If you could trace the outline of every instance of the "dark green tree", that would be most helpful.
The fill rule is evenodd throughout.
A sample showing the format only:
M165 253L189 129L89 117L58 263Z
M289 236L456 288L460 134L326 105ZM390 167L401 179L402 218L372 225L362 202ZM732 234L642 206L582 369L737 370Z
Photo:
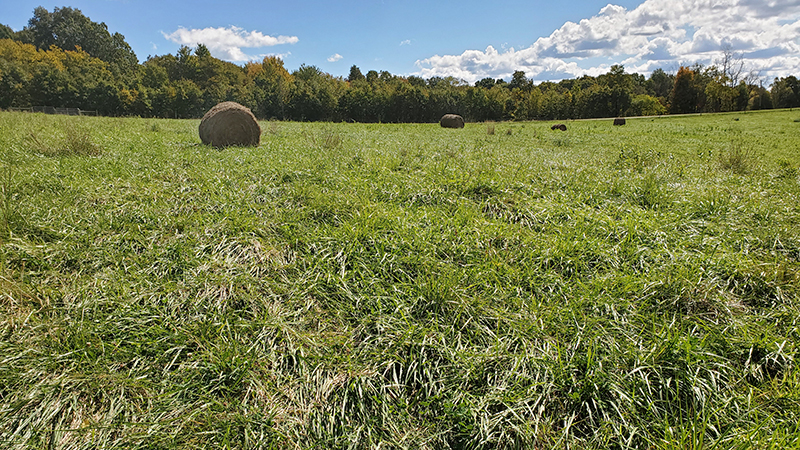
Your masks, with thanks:
M409 76L407 80L413 86L421 88L426 86L426 83L424 79L420 77L416 76Z
M0 57L0 108L8 108L14 106L30 106L30 98L28 88L30 84L31 74L27 69L20 61L8 60Z
M138 62L136 56L120 33L110 34L105 23L97 23L84 16L80 10L68 7L60 8L56 7L52 13L40 6L34 10L34 15L29 21L23 36L39 49L46 50L54 45L64 50L73 51L80 48L92 56L112 64L114 72L120 75L134 71Z
M398 79L390 84L388 99L388 109L386 113L386 117L387 121L398 123L421 122L424 117L424 105L427 99L423 89L415 86L402 79Z
M775 108L789 108L800 107L800 81L794 76L790 76L783 78L776 78L773 83L771 89L772 101Z
M343 81L341 79L337 80L325 73L315 66L302 64L293 74L294 82L289 102L289 107L291 118L297 120L319 121L324 120L334 120L336 115L339 96L338 83Z
M490 89L496 85L494 84L496 84L494 79L490 77L487 77L480 80L475 83L475 87L477 87L485 89Z
M621 115L616 112L614 104L614 92L608 85L598 83L586 89L577 91L575 95L576 109L575 107L577 117L584 118L592 118L611 117Z
M378 72L374 70L369 70L366 76L366 81L370 83L374 83L378 81L379 80L379 76Z
M175 67L176 71L171 75L174 80L184 79L191 80L196 80L199 75L198 71L199 65L198 57L194 55L191 48L185 45L180 47L176 55L177 59L177 66Z
M381 82L387 83L393 81L395 78L390 72L386 71L380 71L379 74L379 78Z
M427 81L428 87L433 88L435 88L445 81L442 77L435 76L430 78Z
M150 59L142 66L141 73L141 81L143 85L151 89L158 89L168 84L169 79L167 69L162 65L157 63L158 59Z
M512 74L512 80L508 83L507 88L512 89L521 89L526 90L532 87L532 83L528 80L524 71L518 70Z
M651 96L657 98L663 106L667 107L670 95L671 92L674 86L675 76L667 73L663 69L659 68L652 72L649 78L645 83L646 93Z
M28 86L28 90L30 94L30 99L33 105L60 107L67 107L74 106L67 103L67 98L72 96L69 91L69 80L66 72L50 64L44 63L39 63L33 69L32 76Z
M623 115L631 105L631 101L634 85L634 81L632 75L624 73L624 66L620 65L613 65L608 73L603 75L599 76L597 80L600 85L608 88L609 98L609 109L604 115L594 117L606 117Z
M0 39L13 39L15 38L15 34L11 28L5 25L1 24L0 25Z
M194 52L197 57L201 59L206 59L211 57L211 55L210 51L207 46L199 42Z
M352 82L362 81L366 79L359 68L355 65L353 65L350 69L349 75L347 79L347 81Z

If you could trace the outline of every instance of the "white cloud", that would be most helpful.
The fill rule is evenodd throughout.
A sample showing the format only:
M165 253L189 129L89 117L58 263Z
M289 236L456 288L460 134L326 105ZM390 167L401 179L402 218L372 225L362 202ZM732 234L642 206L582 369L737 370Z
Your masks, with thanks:
M343 56L337 53L337 54L332 55L329 57L327 59L328 62L336 62L344 58L343 57Z
M246 31L239 27L231 26L226 28L219 28L187 29L182 27L170 34L161 32L167 40L183 45L192 46L203 44L207 47L213 56L225 60L238 62L259 59L265 55L246 55L241 48L259 48L287 44L293 44L299 41L296 36L269 36L257 31Z
M542 81L606 73L611 64L622 63L628 72L648 73L656 68L674 69L681 64L701 63L710 64L720 57L723 45L730 46L735 52L744 54L749 68L760 71L762 77L786 76L800 72L800 10L800 0L647 0L632 11L610 3L596 15L578 22L567 22L548 36L539 38L529 47L518 50L511 48L498 52L492 45L483 50L468 50L459 55L436 55L416 62L419 76L453 76L472 82L487 77L508 79L517 70L523 70L529 78Z
M400 42L400 46L409 45L411 45L411 40L407 39Z

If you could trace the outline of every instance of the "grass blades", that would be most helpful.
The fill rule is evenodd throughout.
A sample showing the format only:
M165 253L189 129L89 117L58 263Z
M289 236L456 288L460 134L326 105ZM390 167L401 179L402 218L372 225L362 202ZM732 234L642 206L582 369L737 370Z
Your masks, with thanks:
M796 112L773 112L629 120L625 127L613 127L610 121L571 121L567 132L551 131L549 123L468 124L462 131L436 125L265 123L260 147L216 149L200 145L196 121L61 117L0 112L0 181L2 185L0 265L0 446L7 448L287 448L794 448L799 442L800 402L797 364L800 219Z

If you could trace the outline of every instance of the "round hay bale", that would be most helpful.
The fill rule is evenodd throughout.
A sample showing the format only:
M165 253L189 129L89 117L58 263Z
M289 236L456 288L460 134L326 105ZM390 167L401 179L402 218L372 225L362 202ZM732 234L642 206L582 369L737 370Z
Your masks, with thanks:
M613 122L613 125L617 126L621 126L626 125L626 119L624 118L615 118Z
M199 126L199 133L201 141L207 145L211 145L218 148L232 146L259 146L261 130L255 117L249 109L235 102L224 102L216 105L205 114Z
M440 126L447 128L464 128L464 119L460 115L452 114L445 114L440 121Z

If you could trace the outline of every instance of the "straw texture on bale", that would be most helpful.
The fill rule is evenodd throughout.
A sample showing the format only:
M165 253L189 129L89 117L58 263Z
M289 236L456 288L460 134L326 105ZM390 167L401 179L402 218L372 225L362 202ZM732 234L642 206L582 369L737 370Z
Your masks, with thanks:
M205 114L199 126L200 139L204 144L213 146L218 148L232 146L259 146L261 130L255 117L249 109L235 102L224 102L216 105Z
M452 114L446 114L441 118L440 123L441 127L450 128L464 128L464 119L460 115Z

